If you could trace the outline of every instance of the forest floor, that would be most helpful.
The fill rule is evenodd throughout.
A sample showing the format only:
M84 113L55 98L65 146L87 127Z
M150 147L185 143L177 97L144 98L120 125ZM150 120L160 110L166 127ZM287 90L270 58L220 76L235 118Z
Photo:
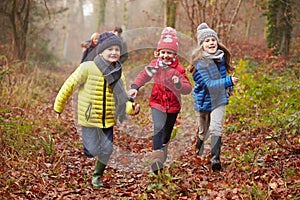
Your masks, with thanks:
M27 120L32 118L32 127L39 119L44 127L36 127L34 134L23 141L24 148L8 145L14 141L7 141L4 132L1 137L1 170L0 195L2 199L160 199L300 199L300 157L299 152L290 152L280 146L274 139L266 137L265 130L241 130L236 132L224 133L222 138L223 142L221 153L222 171L213 173L210 166L210 148L209 139L206 143L204 154L200 157L196 155L195 142L196 127L191 95L184 96L182 110L175 125L173 138L170 143L168 157L165 167L161 174L157 176L153 174L149 168L148 157L152 147L152 125L150 109L147 105L148 101L149 88L142 89L137 100L141 105L141 111L138 116L129 117L123 124L119 124L115 127L114 140L114 152L102 178L104 188L94 189L91 184L91 178L95 162L95 158L88 158L84 156L81 141L80 129L77 125L74 115L74 101L70 100L61 118L57 119L53 109L53 103L59 88L54 88L54 83L53 90L49 90L47 103L41 104L32 110L24 110L20 108L9 108L5 111L0 112L0 120L2 128L6 125L6 134L10 134L8 128L12 121L23 124L22 120L16 120L18 115ZM39 141L40 146L28 147L32 150L21 152L33 141ZM66 79L67 73L61 76L61 83ZM225 123L225 128L233 119L228 118ZM132 82L129 69L127 82Z

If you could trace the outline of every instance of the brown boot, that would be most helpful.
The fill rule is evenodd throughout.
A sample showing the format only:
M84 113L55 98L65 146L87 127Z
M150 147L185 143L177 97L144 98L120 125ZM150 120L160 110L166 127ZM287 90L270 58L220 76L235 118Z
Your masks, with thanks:
M162 170L164 161L164 151L162 150L154 150L151 155L151 168L154 174L155 173L157 176L158 172L160 172Z
M168 153L168 149L169 143L165 144L163 144L163 148L162 149L164 153L164 158L163 162L166 162Z

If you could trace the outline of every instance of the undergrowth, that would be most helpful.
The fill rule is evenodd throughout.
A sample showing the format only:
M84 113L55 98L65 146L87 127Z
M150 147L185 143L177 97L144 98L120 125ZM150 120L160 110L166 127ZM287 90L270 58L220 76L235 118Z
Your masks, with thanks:
M291 65L288 67L282 66L284 67L278 69L266 66L261 66L250 60L242 60L241 58L236 69L236 76L240 78L239 84L235 87L234 96L230 98L230 103L227 108L228 110L228 116L231 121L227 128L227 132L235 131L248 130L253 131L257 130L264 131L269 137L286 137L290 135L294 136L294 138L299 137L300 123L300 103L299 99L300 93L300 70L298 65ZM291 137L290 143L299 142L300 141L293 141Z

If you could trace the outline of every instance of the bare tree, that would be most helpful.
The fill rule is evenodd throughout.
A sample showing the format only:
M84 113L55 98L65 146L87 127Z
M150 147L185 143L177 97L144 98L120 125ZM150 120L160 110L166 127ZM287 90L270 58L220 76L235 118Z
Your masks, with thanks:
M215 30L226 39L226 37L232 29L233 26L236 22L237 16L243 0L235 1L237 0L216 0L212 1L208 0L180 0L181 5L187 13L187 16L191 22L191 31L194 36L196 33L197 27L200 23L205 22L212 28Z
M234 12L231 19L228 29L227 33L229 34L231 30L235 19L239 11L242 1L243 0L239 0Z

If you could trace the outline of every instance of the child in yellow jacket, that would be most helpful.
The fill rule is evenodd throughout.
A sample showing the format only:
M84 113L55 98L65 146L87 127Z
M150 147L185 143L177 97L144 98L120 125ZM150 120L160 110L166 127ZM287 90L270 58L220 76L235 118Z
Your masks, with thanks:
M122 47L122 42L120 38L111 32L105 32L99 36L99 43L96 48L97 55L93 61L88 61L81 64L70 76L65 82L61 88L55 100L54 106L54 110L59 116L63 111L67 101L74 91L78 88L78 122L82 127L82 141L84 146L90 154L98 158L96 162L95 171L93 175L92 182L92 186L99 188L103 186L100 180L111 155L113 150L113 128L117 120L122 121L126 114L133 115L139 113L139 105L134 103L132 99L127 94L125 87L125 80L122 71L122 66L119 60Z

